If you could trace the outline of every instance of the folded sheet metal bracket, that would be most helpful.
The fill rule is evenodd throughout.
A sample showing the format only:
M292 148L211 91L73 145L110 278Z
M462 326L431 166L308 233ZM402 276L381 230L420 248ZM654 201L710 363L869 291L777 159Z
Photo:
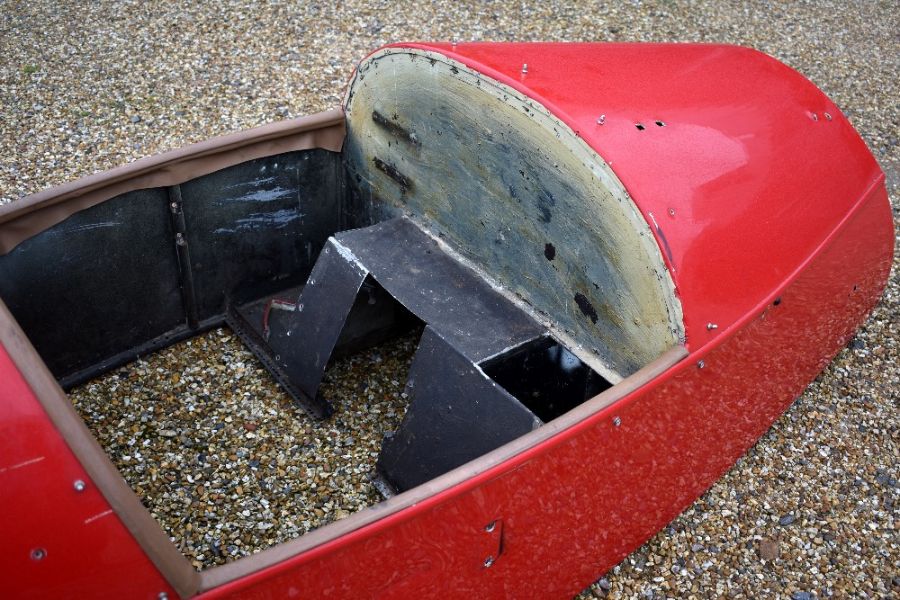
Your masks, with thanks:
M411 403L399 431L386 439L377 465L385 493L408 489L462 464L541 425L540 419L481 370L482 362L546 336L546 329L490 286L488 282L443 251L438 242L405 217L338 234L328 240L302 289L289 290L229 310L229 323L303 408L318 419L332 414L331 404L319 394L319 385L332 356L348 347L409 321L407 311L426 326L414 359L407 388ZM271 310L275 302L292 305L293 310Z

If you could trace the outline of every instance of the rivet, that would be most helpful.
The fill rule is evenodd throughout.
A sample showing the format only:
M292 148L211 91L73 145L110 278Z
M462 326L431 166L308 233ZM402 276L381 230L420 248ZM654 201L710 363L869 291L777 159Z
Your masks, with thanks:
M714 330L718 329L718 325L715 323L711 323L711 322L706 325L707 329L711 331Z
M621 425L621 418L617 416L613 418L613 425L617 427Z
M823 113L826 120L831 121L832 119L832 115L830 114L831 113L825 112Z
M159 600L168 600L168 594L165 592L160 592L157 597L158 599Z
M170 206L173 210L177 210L178 206L178 203L176 202L172 202L170 205Z
M496 526L496 521L492 521L492 522L488 524L485 528L485 531L489 533L493 532Z
M38 561L42 560L46 557L47 553L44 548L36 548L31 551L30 555L32 560Z
M73 486L76 492L81 492L85 490L86 486L85 482L82 480L78 480L74 481Z
M493 556L489 556L485 559L483 564L485 568L489 568L490 567L494 564L495 560Z
M676 213L675 209L674 208L670 208L669 207L668 212L669 215L674 217Z
M697 364L697 366L699 369L703 369L705 366L705 361L703 360L699 360Z
M525 74L528 72L528 67L527 63L524 63L521 70L522 73Z
M176 233L176 244L180 246L182 246L186 245L186 242L182 233Z
M596 121L598 125L603 125L605 124L606 116L605 114L601 114Z

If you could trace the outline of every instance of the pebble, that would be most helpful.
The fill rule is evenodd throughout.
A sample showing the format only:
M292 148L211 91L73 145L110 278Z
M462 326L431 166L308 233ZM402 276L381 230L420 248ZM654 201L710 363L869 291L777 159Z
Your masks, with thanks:
M149 155L241 129L338 106L354 64L380 44L407 39L578 40L721 42L753 46L795 67L824 90L851 119L885 171L896 221L900 215L900 169L898 85L900 13L891 2L724 3L716 2L566 3L556 0L530 4L503 0L488 4L449 2L387 6L374 2L283 4L228 0L213 4L178 2L156 4L150 12L139 3L91 2L69 11L48 0L6 4L0 18L0 203ZM580 595L614 598L787 598L799 590L815 597L892 597L900 589L898 523L900 367L900 262L896 256L886 295L855 337L740 462L674 521L672 530L654 536ZM384 432L392 430L403 416L403 398L359 397L371 379L364 370L347 369L333 393L349 416L342 424L318 429L293 410L269 376L227 332L213 331L119 370L73 394L73 400L122 473L198 568L220 564L302 534L345 511L351 513L380 499L366 480ZM191 506L192 532L184 533L185 502L199 502L194 485L204 485L208 514ZM189 397L197 408L166 424L161 410ZM757 541L782 536L778 560L762 560ZM337 470L336 458L350 454L360 470ZM689 557L686 577L671 572L679 558ZM798 518L788 529L778 523L788 513ZM162 382L153 367L180 377ZM695 542L708 548L699 558L690 554ZM240 425L247 420L259 424L251 433ZM584 548L584 560L595 564L590 548ZM385 379L406 381L401 371ZM220 384L223 358L228 378ZM268 509L254 500L268 498ZM276 525L261 532L257 524Z

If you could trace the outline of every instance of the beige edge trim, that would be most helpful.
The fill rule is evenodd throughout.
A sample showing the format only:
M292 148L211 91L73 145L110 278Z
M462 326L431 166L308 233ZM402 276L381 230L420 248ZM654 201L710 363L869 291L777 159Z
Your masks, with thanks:
M121 194L134 190L175 185L253 159L298 150L320 148L336 152L341 150L345 134L344 110L338 108L308 116L274 123L226 135L161 154L140 159L132 163L57 186L4 205L0 205L0 256L9 252L23 241L61 222L73 214Z
M560 434L625 397L662 374L689 354L683 346L676 346L624 380L558 418L503 446L424 484L350 516L310 532L300 537L228 564L197 572L169 539L167 535L126 482L92 435L15 320L0 299L0 341L62 436L117 515L171 586L184 598L206 591L272 566L406 509L464 482Z
M56 427L115 512L175 591L183 598L203 592L277 564L410 507L462 483L569 429L654 379L689 354L683 346L674 347L643 368L611 388L555 420L483 456L411 490L344 519L315 530L296 539L230 563L198 573L172 543L160 525L153 519L87 428L5 305L0 299L0 340ZM123 193L142 188L173 185L245 161L286 151L319 147L339 152L344 138L344 118L342 110L336 110L233 134L146 159L42 192L0 208L0 254L76 212Z

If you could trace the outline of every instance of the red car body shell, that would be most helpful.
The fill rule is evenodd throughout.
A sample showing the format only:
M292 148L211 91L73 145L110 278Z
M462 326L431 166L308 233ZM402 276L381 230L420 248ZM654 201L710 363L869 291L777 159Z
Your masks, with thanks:
M791 69L758 52L731 46L595 44L398 44L441 53L530 96L564 121L609 163L654 231L682 301L689 357L608 408L507 461L415 505L286 560L201 593L203 598L438 597L571 597L661 529L720 477L764 432L848 340L880 297L891 265L894 231L882 172L846 118L815 86ZM0 552L6 583L4 593L13 597L176 597L175 593L89 479L10 358L20 349L0 347L0 502L6 526ZM82 493L72 487L77 479L86 482Z

